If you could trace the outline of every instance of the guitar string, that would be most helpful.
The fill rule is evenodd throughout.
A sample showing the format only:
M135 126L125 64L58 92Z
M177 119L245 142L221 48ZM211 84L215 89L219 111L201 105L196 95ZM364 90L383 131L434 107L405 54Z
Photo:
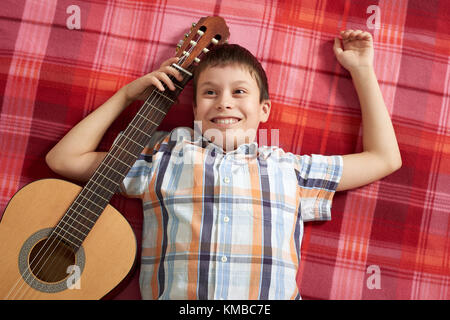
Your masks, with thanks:
M144 104L147 108L147 102L150 106L151 107L149 111L153 111L152 109L156 108L158 111L162 111L152 105L152 103L159 102L160 98L164 97L163 96L163 95L160 97L156 97L156 101L152 101L149 104L147 100ZM181 59L176 63L179 65L180 65L187 59L187 55L183 55ZM74 210L76 215L80 215L84 218L88 220L90 220L82 215L80 212L78 212L74 209L71 210ZM73 226L73 221L70 225L73 229L80 233L83 233ZM125 133L124 135L123 133L118 139L117 143L119 144L119 139L120 141L122 137L126 137ZM105 195L104 193L100 192L94 192L90 189L87 190L94 194L99 193ZM56 236L55 239L52 240L52 244L49 245L47 249L48 250L54 242L54 241L58 241L57 240ZM47 261L46 261L42 264L41 269L37 272L39 273L44 265L47 263L48 259L47 257ZM46 241L43 246L44 248L47 244L47 241L51 238L49 237ZM75 221L81 225L83 225L83 224L78 222L78 221L69 216L71 218ZM70 233L69 231L65 231L65 233L63 236L63 240L66 233ZM194 47L192 47L189 49L189 53L192 52L192 48ZM113 145L111 148L111 152L113 148L118 145ZM120 149L118 152L119 154L123 152ZM51 255L52 254L56 248L56 246L52 251ZM31 271L30 271L28 276L31 276ZM130 143L127 140L126 144ZM103 172L98 172L102 175ZM86 201L85 205L87 205L89 206ZM30 264L31 265L33 264L33 260ZM131 137L130 139L134 142L134 141ZM113 160L111 159L106 160L109 162L109 160ZM102 169L101 171L106 168L100 168ZM36 255L39 256L40 252ZM154 113L152 114L157 114L158 112ZM67 224L67 222L63 221L63 222ZM56 256L53 256L54 260ZM97 215L97 219L98 217L100 215ZM40 251L43 249L41 247ZM8 295L12 292L10 290L10 292ZM174 80L172 77L171 80ZM106 167L109 167L107 164ZM153 119L151 120L155 120L157 119ZM159 120L157 121L161 121L163 120ZM54 228L58 227L58 225ZM168 105L171 106L172 104ZM163 119L165 116L164 114ZM183 89L182 87L181 91ZM135 138L134 135L133 138ZM117 186L114 187L117 188ZM77 205L79 204L77 203L76 203ZM70 211L71 208L69 208ZM95 212L94 215L96 215ZM25 269L28 270L28 269L29 268ZM21 278L17 279L20 280L20 279ZM22 285L24 284L23 282Z

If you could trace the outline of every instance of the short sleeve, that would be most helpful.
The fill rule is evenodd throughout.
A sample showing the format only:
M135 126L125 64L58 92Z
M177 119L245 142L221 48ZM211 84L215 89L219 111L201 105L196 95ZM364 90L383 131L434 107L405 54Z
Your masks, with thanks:
M154 157L157 152L162 141L169 133L165 131L156 131L152 136L147 144L123 180L118 189L118 193L127 197L134 198L141 198L143 195L153 171Z
M343 161L342 156L326 156L314 155L310 155L298 156L299 163L298 170L296 169L297 178L300 192L300 197L301 213L303 221L312 221L331 220L331 212L332 200L342 175L343 165Z

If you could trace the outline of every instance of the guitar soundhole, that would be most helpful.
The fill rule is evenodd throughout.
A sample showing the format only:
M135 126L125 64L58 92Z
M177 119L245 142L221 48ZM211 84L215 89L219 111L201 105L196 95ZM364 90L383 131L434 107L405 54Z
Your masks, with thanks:
M75 254L71 247L56 239L48 238L44 238L35 244L35 245L30 252L28 263L31 271L35 277L44 282L53 283L63 280L68 277L70 272L68 270L69 266L75 265Z

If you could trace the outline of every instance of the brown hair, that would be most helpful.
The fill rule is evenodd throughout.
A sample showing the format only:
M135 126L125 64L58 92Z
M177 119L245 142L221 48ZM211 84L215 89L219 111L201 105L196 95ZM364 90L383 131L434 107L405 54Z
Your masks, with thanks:
M252 53L240 45L234 44L228 44L215 45L203 58L194 71L193 79L194 99L194 103L196 103L196 93L198 80L201 73L206 69L210 67L225 66L235 64L245 67L255 79L260 91L260 102L270 99L269 98L267 76L259 61L254 57Z

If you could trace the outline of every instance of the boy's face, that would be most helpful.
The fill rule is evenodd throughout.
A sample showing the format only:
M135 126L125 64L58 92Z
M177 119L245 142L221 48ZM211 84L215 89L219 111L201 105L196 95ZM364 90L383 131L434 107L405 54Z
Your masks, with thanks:
M238 65L228 65L226 66L210 67L205 69L199 76L197 84L196 100L197 104L193 108L196 125L201 125L202 134L208 139L227 151L233 150L243 143L250 143L254 141L256 136L257 130L260 122L266 122L269 116L271 104L269 100L260 101L260 91L255 79L248 70Z

